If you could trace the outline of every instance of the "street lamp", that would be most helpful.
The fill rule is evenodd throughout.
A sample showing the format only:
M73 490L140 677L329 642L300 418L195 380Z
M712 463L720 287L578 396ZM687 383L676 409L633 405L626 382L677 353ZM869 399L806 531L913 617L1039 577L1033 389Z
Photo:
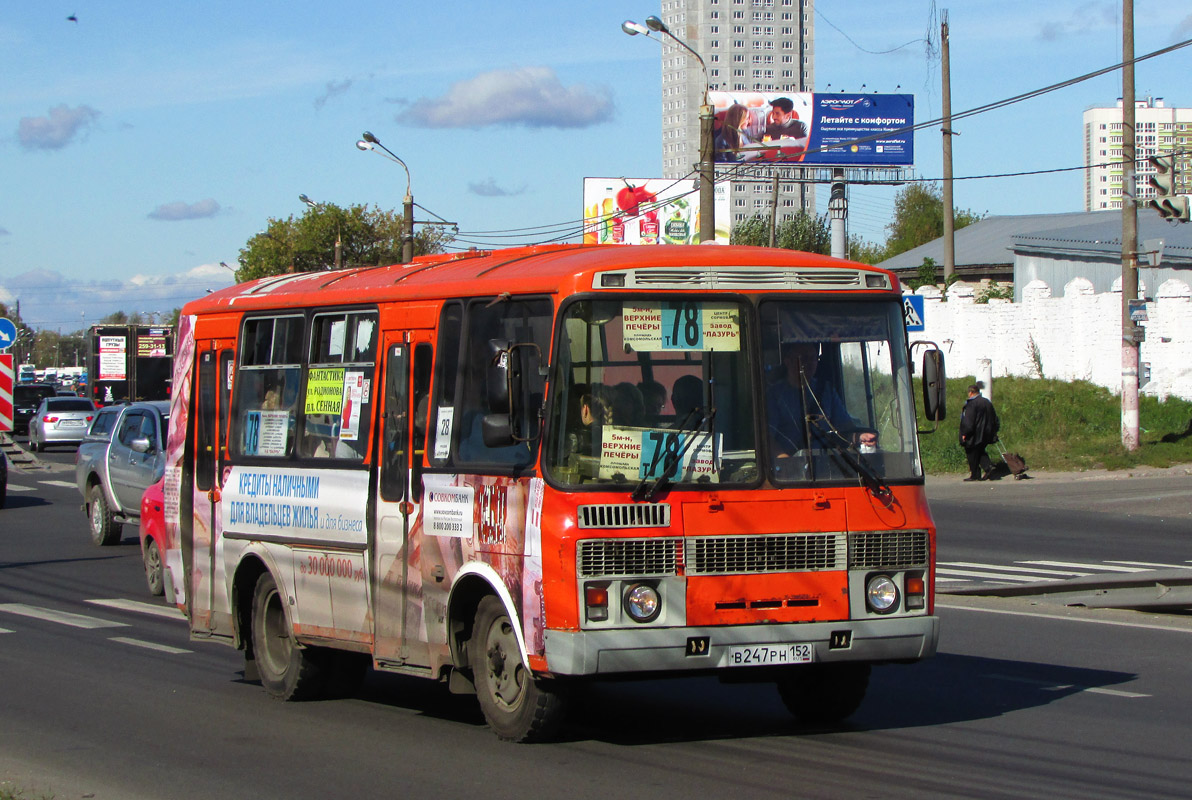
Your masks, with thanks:
M650 38L650 32L662 33L695 57L705 76L703 97L700 109L700 159L699 163L700 183L700 226L699 237L701 243L715 241L713 138L713 109L709 99L710 79L705 62L699 54L683 41L674 35L661 19L655 16L648 16L644 25L628 20L622 23L622 31L631 36L641 34Z
M336 213L337 236L334 251L334 263L336 271L342 267L342 248L340 218ZM319 208L324 204L317 203L304 194L299 194L299 200L312 209Z
M409 263L413 257L414 234L413 229L414 222L413 213L414 204L412 194L410 172L404 161L382 144L371 132L365 131L362 135L362 139L355 144L360 151L372 151L385 156L402 166L407 176L407 186L405 195L403 199L403 210L402 263Z

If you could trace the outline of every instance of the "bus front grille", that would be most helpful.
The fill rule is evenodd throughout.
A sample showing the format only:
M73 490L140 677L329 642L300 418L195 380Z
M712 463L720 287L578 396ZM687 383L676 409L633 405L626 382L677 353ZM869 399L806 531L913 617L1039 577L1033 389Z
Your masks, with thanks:
M602 528L606 529L652 527L670 527L671 509L668 503L635 503L633 504L602 504L582 505L577 508L577 524L580 529Z
M849 535L849 568L854 569L890 569L898 567L927 566L929 559L929 542L927 530L911 530L909 531L890 531L856 532Z
M689 540L686 561L688 574L700 575L796 572L845 569L846 541L844 533L808 533L783 535L704 537Z
M649 539L602 539L580 540L577 549L578 576L586 578L625 576L664 576L677 574L679 549L682 541L676 538L653 538Z

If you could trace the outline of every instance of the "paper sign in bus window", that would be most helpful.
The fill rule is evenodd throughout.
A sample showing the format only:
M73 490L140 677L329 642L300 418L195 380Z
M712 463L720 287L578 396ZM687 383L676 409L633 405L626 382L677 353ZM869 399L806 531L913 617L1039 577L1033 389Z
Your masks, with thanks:
M602 431L599 467L599 477L611 480L618 475L627 480L656 479L666 473L675 481L687 481L698 480L705 476L712 482L719 481L718 447L713 447L713 436L709 432L630 428L605 426Z
M736 304L714 303L689 300L652 303L625 303L622 309L623 342L635 352L673 351L740 351L740 310Z
M285 456L287 451L289 432L290 411L285 410L256 410L247 412L244 426L243 453L247 455L272 456Z
M358 439L360 423L364 394L364 373L360 371L350 371L346 373L341 401L341 421L339 433L340 440L347 441L354 441Z
M318 414L341 415L344 395L345 372L344 368L312 368L308 370L305 409L306 414Z

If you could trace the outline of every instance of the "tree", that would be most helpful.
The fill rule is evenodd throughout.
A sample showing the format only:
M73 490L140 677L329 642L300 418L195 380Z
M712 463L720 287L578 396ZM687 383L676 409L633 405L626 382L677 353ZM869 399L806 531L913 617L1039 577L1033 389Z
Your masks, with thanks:
M943 211L942 192L939 186L933 183L911 183L897 193L895 200L894 219L885 227L889 234L884 249L884 257L889 258L941 237L943 233ZM958 230L981 219L983 215L967 210L954 210L954 229Z
M780 248L829 255L831 248L831 233L826 215L816 216L801 210L792 217L777 223L775 233L775 245ZM768 215L757 214L733 227L730 240L732 244L768 246L770 239L770 221Z
M395 212L355 204L347 209L325 202L309 209L300 218L269 219L264 230L251 237L240 252L236 277L239 282L290 272L304 272L332 268L335 263L335 242L341 241L341 261L344 266L379 265L401 261L403 217ZM454 238L440 226L427 225L414 233L414 255L442 252Z

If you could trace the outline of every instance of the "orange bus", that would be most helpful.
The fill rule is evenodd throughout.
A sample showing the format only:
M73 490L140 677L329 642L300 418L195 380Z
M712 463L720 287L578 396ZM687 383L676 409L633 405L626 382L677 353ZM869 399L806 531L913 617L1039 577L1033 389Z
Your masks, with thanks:
M192 637L218 639L245 651L246 674L279 699L303 699L347 691L370 668L443 680L453 692L475 693L490 726L504 740L542 740L556 732L571 694L591 679L718 673L724 680L773 682L787 708L800 719L829 723L852 714L864 697L872 664L916 661L934 654L939 634L934 602L935 530L925 496L899 281L878 268L804 253L762 248L556 245L425 257L406 264L284 275L233 286L186 305L179 324L165 486L167 594L187 613Z

